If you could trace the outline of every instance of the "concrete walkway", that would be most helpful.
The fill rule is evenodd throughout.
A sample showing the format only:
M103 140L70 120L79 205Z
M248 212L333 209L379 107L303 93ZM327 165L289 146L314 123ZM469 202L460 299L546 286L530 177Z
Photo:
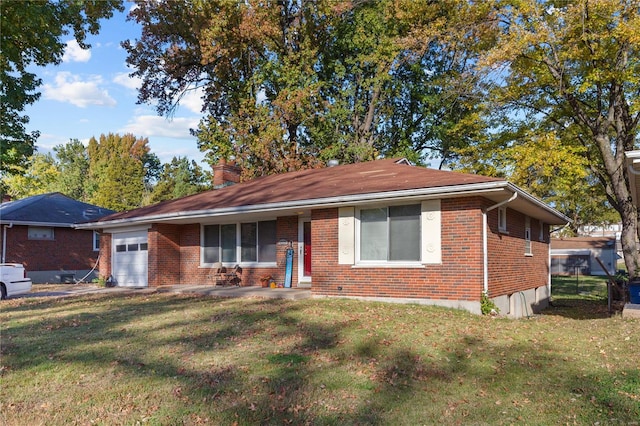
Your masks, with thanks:
M273 298L295 300L307 299L311 297L311 290L307 289L287 288L264 288L256 286L239 287L233 286L210 286L188 285L176 285L174 286L162 286L157 288L157 292L164 293L195 294L219 297L252 297Z
M623 319L624 318L640 318L640 304L635 304L627 303L624 307L622 314Z
M68 288L62 285L58 289L42 291L35 291L18 297L64 297L91 294L120 294L124 293L139 294L167 293L186 294L192 294L215 297L243 297L247 298L251 297L272 298L294 300L306 299L311 297L311 290L307 289L287 288L264 288L256 286L242 287L228 286L180 285L141 288L127 287L100 287L92 285L72 286Z

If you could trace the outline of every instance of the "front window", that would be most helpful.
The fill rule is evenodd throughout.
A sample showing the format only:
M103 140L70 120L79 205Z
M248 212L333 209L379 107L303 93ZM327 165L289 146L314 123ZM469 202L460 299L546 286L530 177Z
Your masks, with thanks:
M360 261L420 261L421 246L420 248L421 234L420 222L421 212L421 205L413 205L395 206L367 209L361 209L360 214Z
M210 225L204 226L203 245L203 263L229 262L236 262L236 224L226 224L224 225Z
M270 221L250 222L237 224L207 225L203 226L202 259L203 264L212 264L217 262L230 263L253 263L276 262L276 221Z

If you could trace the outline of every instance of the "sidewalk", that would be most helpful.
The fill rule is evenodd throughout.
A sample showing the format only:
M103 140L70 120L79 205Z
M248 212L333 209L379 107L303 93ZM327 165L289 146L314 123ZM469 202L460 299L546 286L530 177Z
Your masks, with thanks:
M185 285L178 285L140 288L130 287L100 287L93 285L74 285L64 288L68 285L59 285L53 290L33 291L23 296L30 297L64 297L91 294L129 293L134 294L170 293L181 294L192 294L215 297L253 297L272 298L294 300L299 300L306 299L311 297L311 290L307 289L285 288L264 288L256 286L242 287L229 286ZM37 286L34 286L34 290L37 290Z

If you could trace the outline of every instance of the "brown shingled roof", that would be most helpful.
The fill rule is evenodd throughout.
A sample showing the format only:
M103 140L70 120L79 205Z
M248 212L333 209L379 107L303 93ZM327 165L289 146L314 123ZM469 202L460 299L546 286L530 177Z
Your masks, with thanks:
M409 165L404 161L396 159L385 159L375 161L299 171L262 177L250 181L173 200L125 212L117 213L104 218L100 222L172 214L182 212L206 210L319 199L334 197L438 187L495 182L504 182L504 179L448 171L444 171Z

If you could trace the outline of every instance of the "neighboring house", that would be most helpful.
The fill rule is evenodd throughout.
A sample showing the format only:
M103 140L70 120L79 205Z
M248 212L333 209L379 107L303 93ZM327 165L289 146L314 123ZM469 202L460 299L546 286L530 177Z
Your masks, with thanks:
M558 239L554 238L551 239L551 271L552 275L606 275L607 271L610 275L615 275L618 256L616 250L616 239L614 235L613 237L575 237ZM598 262L597 257L604 264L606 271L601 266Z
M93 230L75 230L73 224L97 219L115 212L75 200L60 193L47 193L0 204L0 225L2 229L0 235L2 251L1 256L3 262L21 263L25 266L28 275L34 283L55 282L70 282L82 278L94 268L98 259L99 249L99 236ZM87 279L92 279L92 274Z
M565 216L503 179L412 166L405 160L386 159L370 162L293 172L265 177L229 186L213 181L218 189L110 216L77 227L101 231L101 276L111 276L119 286L149 286L199 284L213 284L214 269L220 261L226 267L242 266L241 285L258 285L260 276L271 275L279 284L284 282L286 250L290 246L294 250L292 287L310 288L314 296L333 296L439 305L480 313L481 293L486 290L504 314L517 317L546 306L550 295L549 227L568 223ZM232 170L234 166L226 164L214 167L214 176L222 169Z

